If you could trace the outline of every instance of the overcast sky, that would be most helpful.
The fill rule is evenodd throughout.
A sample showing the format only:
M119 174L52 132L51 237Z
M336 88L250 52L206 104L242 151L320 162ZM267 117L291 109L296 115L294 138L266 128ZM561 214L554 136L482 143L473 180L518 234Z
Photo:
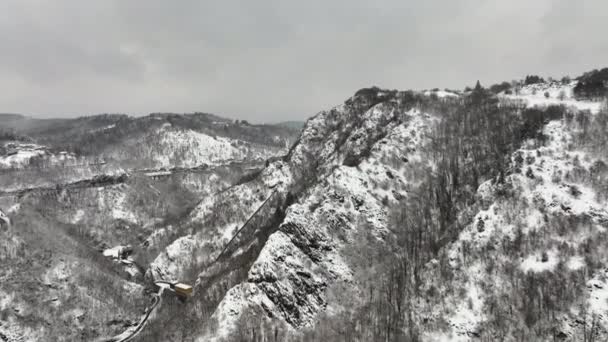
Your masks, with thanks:
M344 100L360 88L373 85L395 89L462 88L480 79L484 84L524 77L528 73L554 76L577 75L586 70L608 66L608 1L532 0L503 1L461 0L432 1L426 0L309 0L305 1L277 0L208 1L202 0L0 0L0 112L8 112L61 117L107 113L146 114L152 112L186 112L201 111L258 122L303 119Z

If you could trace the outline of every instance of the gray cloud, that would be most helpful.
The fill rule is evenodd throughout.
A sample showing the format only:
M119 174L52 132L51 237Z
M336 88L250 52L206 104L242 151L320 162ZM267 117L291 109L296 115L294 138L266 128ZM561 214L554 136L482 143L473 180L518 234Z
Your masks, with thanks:
M580 73L608 61L608 40L604 37L608 27L604 14L608 12L606 1L522 0L505 2L468 0L454 1L354 0L304 1L264 0L260 1L138 0L81 1L77 0L4 0L0 4L0 112L18 112L54 116L70 116L109 112L137 114L159 111L187 112L203 111L260 122L304 118L342 101L359 88L372 85L399 89L441 87L463 88L478 79L490 83L521 77L528 73L557 76Z

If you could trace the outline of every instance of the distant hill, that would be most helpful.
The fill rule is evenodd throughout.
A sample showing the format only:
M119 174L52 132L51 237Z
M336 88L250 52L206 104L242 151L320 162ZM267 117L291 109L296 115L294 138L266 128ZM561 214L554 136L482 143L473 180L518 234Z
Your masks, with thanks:
M9 120L15 120L25 118L25 116L21 114L7 113L0 113L0 121Z
M205 113L154 113L146 116L134 117L122 114L103 114L73 118L52 118L44 119L15 114L0 114L0 141L35 142L52 153L66 152L79 157L109 159L124 167L194 166L215 161L249 158L255 156L262 158L286 151L296 139L300 129L280 125L264 124L250 124L245 121L236 121Z
M284 127L301 130L304 127L305 123L304 121L283 121L285 122L280 122L275 125L279 126Z

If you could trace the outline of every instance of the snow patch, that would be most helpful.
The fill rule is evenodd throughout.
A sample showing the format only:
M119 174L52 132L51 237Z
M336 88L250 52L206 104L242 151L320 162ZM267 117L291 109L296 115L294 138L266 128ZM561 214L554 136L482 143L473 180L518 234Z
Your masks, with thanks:
M581 256L572 256L568 261L566 265L569 270L574 271L584 268L586 265L584 258Z
M4 145L5 149L9 150L8 155L0 156L0 168L15 168L27 166L32 158L43 156L47 154L47 150L45 146L34 144L27 144L11 142Z
M559 262L559 255L556 250L551 250L544 253L536 253L527 257L523 261L520 266L523 272L529 272L538 273L548 271L553 271L556 267Z
M524 86L520 89L518 94L502 95L506 99L522 101L529 107L546 107L552 105L562 105L575 108L579 110L588 110L596 114L602 106L602 102L580 101L573 97L573 89L576 85L578 81L574 81L568 84L564 84L559 82L533 84ZM545 96L546 92L549 96Z
M590 280L587 283L587 287L589 292L588 303L590 312L599 316L604 322L606 325L606 319L608 316L608 270L603 270L597 274Z
M450 98L454 98L459 97L459 95L455 93L449 91L443 90L428 90L424 92L424 95L427 96L435 95L440 98L446 98L446 97Z
M150 269L155 280L162 280L173 281L181 278L181 272L184 268L185 264L191 260L192 255L192 251L197 245L196 239L191 235L187 235L177 239L166 248L164 252L159 255L150 265Z

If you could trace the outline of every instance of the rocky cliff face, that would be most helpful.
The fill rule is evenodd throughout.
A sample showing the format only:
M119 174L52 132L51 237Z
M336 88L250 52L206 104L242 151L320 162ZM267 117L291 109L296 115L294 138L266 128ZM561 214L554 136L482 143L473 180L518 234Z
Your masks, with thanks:
M607 309L603 283L601 241L607 225L606 199L597 183L588 183L595 177L606 177L597 171L604 163L602 154L592 153L579 141L582 128L573 117L582 115L597 116L602 103L577 101L570 95L573 85L539 84L516 95L499 95L499 100L508 103L519 101L523 107L566 106L566 117L547 122L541 138L529 139L512 155L510 166L502 172L506 178L488 180L479 187L476 205L465 208L472 221L428 263L422 281L421 293L441 293L435 297L419 296L415 305L420 314L416 318L424 339L469 339L481 336L518 336L515 332L498 331L493 322L501 315L496 306L504 305L520 313L541 300L552 309L510 318L516 320L535 319L543 324L541 316L551 311L555 336L577 340L582 328L593 322L594 334L604 334ZM435 167L427 151L432 133L442 116L422 112L420 104L430 95L384 91L374 88L362 90L342 105L320 113L308 121L298 142L284 159L270 164L256 182L265 196L273 192L298 193L296 202L288 207L283 218L267 237L252 263L245 267L245 273L229 287L213 314L218 329L202 333L200 340L227 337L242 325L243 315L252 312L296 330L317 326L319 314L330 315L339 313L347 296L362 295L361 279L352 258L363 249L357 242L362 234L369 234L381 247L392 233L389 208L409 195ZM569 285L567 294L547 288L546 284L564 277L584 279ZM511 293L529 293L539 293L523 300L511 297ZM448 272L453 276L439 284L432 279L443 279L439 272ZM458 101L459 94L434 99L440 101ZM546 299L563 296L565 304L556 304ZM528 289L514 277L533 283ZM335 295L335 288L348 288L347 292ZM449 270L439 266L445 260ZM203 275L200 283L211 280Z
M152 279L187 279L194 269L200 270L197 295L204 299L210 293L224 293L214 315L220 325L220 335L229 333L242 312L256 307L261 308L270 316L285 322L294 328L311 325L316 315L328 306L325 290L335 282L352 282L352 275L343 253L360 229L370 230L378 240L387 234L388 204L406 196L411 183L427 164L420 152L425 142L425 134L436 121L433 117L414 108L417 96L410 92L385 91L373 88L360 91L342 105L320 113L308 121L299 139L285 157L271 161L257 177L202 200L190 214L185 225L190 233L175 240L151 265L148 274Z
M199 251L198 268L204 270L198 283L199 296L218 286L227 289L213 316L220 326L212 335L204 333L202 338L228 336L243 312L260 309L266 315L296 328L313 325L318 313L328 309L327 289L337 283L346 283L357 286L347 259L357 234L369 233L381 241L388 233L389 205L406 197L410 189L431 165L424 157L426 135L438 119L415 108L417 96L409 92L385 91L373 88L361 90L342 105L320 113L308 121L299 140L284 158L270 162L258 177L203 201L190 215L190 224L197 227L192 234L177 240L151 266L151 275L155 278L179 278L185 276L187 262L194 251ZM285 212L276 223L269 225L265 219L256 219L255 228L246 221L269 205L278 207ZM241 276L235 277L235 270L211 262L227 244L238 246L223 255L221 264L238 264L241 257L247 254L250 260L240 269ZM230 240L240 229L244 229L236 239ZM267 201L272 195L278 200Z
M316 185L307 190L307 194L297 203L289 207L285 218L276 232L271 235L248 273L246 282L238 285L229 292L216 313L221 324L229 324L246 305L261 305L269 316L280 318L295 328L312 324L316 314L328 306L325 291L333 282L353 282L352 273L345 259L344 252L353 241L353 236L360 229L371 231L379 240L388 232L388 203L406 196L410 183L416 180L406 176L414 172L412 169L424 164L417 150L423 147L425 132L434 120L428 115L412 109L404 111L386 104L377 104L361 115L361 126L351 131L340 154L331 154L332 163L322 166L327 171ZM371 137L373 142L369 145L360 141ZM233 297L245 298L237 303ZM296 149L295 158L300 156Z

